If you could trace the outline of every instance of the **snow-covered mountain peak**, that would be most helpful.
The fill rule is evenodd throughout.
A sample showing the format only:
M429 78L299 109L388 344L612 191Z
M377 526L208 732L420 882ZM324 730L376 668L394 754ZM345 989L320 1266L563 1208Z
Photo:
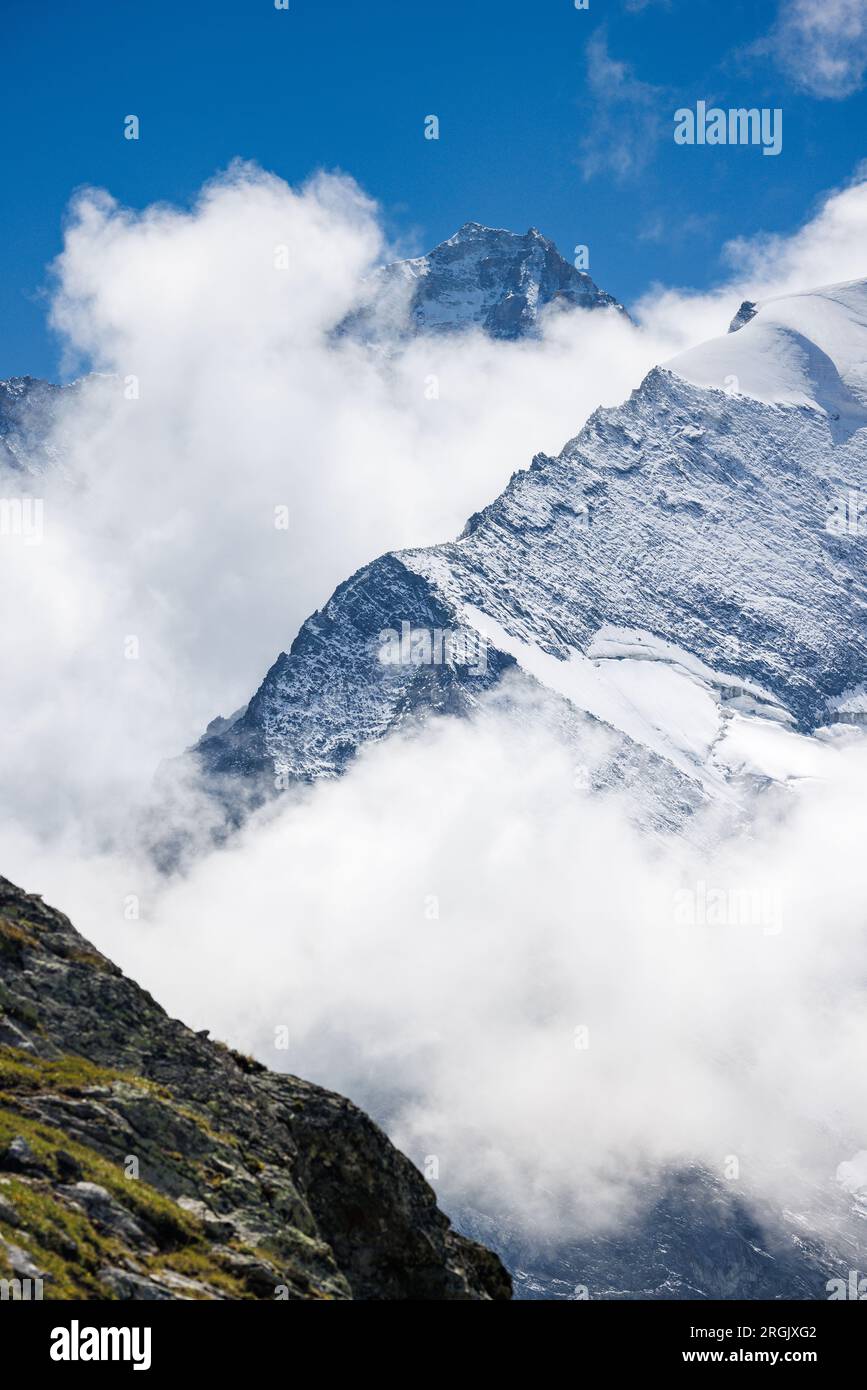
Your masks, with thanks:
M493 228L474 221L467 221L449 238L428 255L433 256L444 246L452 246L483 242L486 249L499 244L540 242L544 247L557 251L555 244L541 233L537 227L531 227L524 235L505 228Z
M752 304L746 301L734 319L728 333L678 355L666 364L671 371L695 385L725 390L770 404L804 406L824 411L831 419L842 422L847 434L867 424L867 280L857 280Z
M288 784L341 775L362 746L431 713L462 714L478 708L486 691L543 690L552 721L566 728L596 790L617 788L627 775L639 786L643 824L682 829L700 804L730 802L741 779L786 783L820 773L831 752L816 730L864 723L862 691L867 689L867 588L859 529L852 521L850 499L867 488L861 426L867 423L867 287L859 282L766 302L743 313L737 331L652 370L624 405L598 410L556 458L541 454L468 523L458 541L383 556L347 580L280 655L242 716L201 739L194 755L210 786ZM383 632L458 633L473 652L486 651L483 671L468 660L384 665L379 656ZM466 239L470 245L499 235L480 228Z
M368 303L345 326L354 335L378 340L423 333L445 333L480 328L493 338L514 339L533 336L539 331L540 316L547 307L625 310L613 297L600 290L587 272L578 269L561 255L554 244L534 227L522 234L469 222L426 255L384 266L370 279Z

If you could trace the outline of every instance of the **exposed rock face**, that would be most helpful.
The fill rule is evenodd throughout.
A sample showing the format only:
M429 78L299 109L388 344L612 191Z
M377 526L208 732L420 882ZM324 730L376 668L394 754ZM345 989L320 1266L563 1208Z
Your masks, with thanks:
M381 557L341 584L327 604L304 623L290 650L279 657L244 712L228 721L215 721L193 750L161 770L157 810L144 833L166 867L189 851L182 796L176 815L172 803L175 776L183 788L189 779L208 792L196 828L202 832L207 810L216 842L265 801L294 786L343 775L362 746L434 716L463 716L479 709L481 699L496 692L505 708L518 701L561 732L574 747L576 762L588 768L588 787L604 794L638 782L643 789L642 820L662 829L679 828L703 800L702 783L635 740L545 689L508 652L478 632L451 581L451 560L474 546L470 540L427 552L404 552ZM457 653L445 649L443 661L390 660L383 634L404 634L410 645L448 633ZM494 584L503 585L510 566L499 554ZM518 574L529 593L531 564ZM558 572L549 564L539 583L546 584ZM540 593L540 618L550 596ZM515 543L506 535L503 550ZM437 569L439 555L449 563Z
M279 1075L170 1019L154 1000L83 939L65 917L0 877L0 1279L43 1279L46 1298L197 1299L507 1299L510 1281L497 1256L453 1231L419 1172L351 1102L291 1076Z
M7 470L11 473L39 475L58 466L63 439L55 434L60 405L78 393L80 382L63 387L37 378L23 376L0 381L0 471Z
M502 1210L494 1216L467 1208L452 1213L461 1230L498 1248L513 1274L516 1300L535 1301L591 1299L601 1301L825 1300L832 1280L847 1281L850 1269L863 1269L867 1246L864 1233L865 1205L846 1196L835 1182L803 1183L794 1209L761 1198L746 1184L732 1184L695 1163L663 1172L649 1181L643 1205L625 1230L587 1234L565 1220L561 1230L552 1235L533 1238Z
M383 348L394 348L418 334L456 332L476 327L492 338L514 340L538 335L544 310L607 309L626 315L625 308L561 255L554 244L533 227L524 235L471 222L425 256L382 266L369 278L367 301L344 321L338 330ZM93 377L62 386L26 375L0 381L0 471L19 477L63 470L65 446L62 410Z
M625 308L561 255L554 244L533 227L524 235L469 222L427 255L383 266L370 280L370 304L350 317L343 329L363 339L386 342L421 333L451 333L476 327L495 339L514 340L538 335L544 309L610 309L625 315Z
M754 319L757 312L757 306L754 302L746 300L742 303L737 313L732 320L729 329L730 333L736 332Z

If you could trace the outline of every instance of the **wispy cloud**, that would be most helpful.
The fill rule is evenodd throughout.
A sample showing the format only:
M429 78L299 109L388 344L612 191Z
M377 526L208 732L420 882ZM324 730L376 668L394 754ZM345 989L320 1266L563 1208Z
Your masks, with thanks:
M781 69L799 88L818 98L841 100L861 89L867 76L867 5L863 0L782 0L777 20L769 35L754 47L754 52L770 54Z
M668 210L664 216L661 212L653 215L637 233L638 240L655 244L680 245L695 238L710 239L719 217L714 213L691 214L680 218L669 215Z
M638 175L648 163L654 146L662 136L664 123L664 89L638 79L630 65L611 56L605 32L596 32L589 41L587 47L587 102L590 114L587 130L581 143L580 166L586 180L603 173L612 174L619 181L626 181Z

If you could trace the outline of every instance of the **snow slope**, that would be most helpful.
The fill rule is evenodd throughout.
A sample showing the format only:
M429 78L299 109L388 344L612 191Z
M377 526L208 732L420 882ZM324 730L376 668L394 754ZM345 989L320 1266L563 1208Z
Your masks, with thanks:
M855 430L867 423L867 359L864 340L867 335L867 282L857 281L743 307L729 334L679 355L667 364L669 369L696 385L726 389L769 403L811 407L823 411L845 429Z

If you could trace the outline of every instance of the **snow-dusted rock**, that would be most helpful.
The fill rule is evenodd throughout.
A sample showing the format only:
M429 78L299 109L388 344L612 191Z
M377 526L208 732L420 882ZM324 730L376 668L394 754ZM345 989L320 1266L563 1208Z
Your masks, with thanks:
M38 475L57 466L62 446L54 434L61 405L78 391L80 382L62 387L37 378L23 376L0 381L0 472L7 470L12 473Z
M364 339L391 341L419 333L443 333L479 328L493 338L514 339L537 335L544 312L560 309L604 309L626 313L613 297L598 288L590 276L563 258L554 244L533 227L523 236L504 229L491 229L471 221L427 255L387 265L373 275L368 286L369 301L345 325L346 331Z
M684 824L693 810L741 775L780 780L814 774L835 749L809 737L821 726L846 720L867 680L865 536L839 523L841 499L867 492L867 435L851 412L844 426L831 394L790 379L792 341L805 342L802 366L824 355L856 408L865 392L861 364L867 361L867 290L849 284L760 307L752 319L713 346L720 373L739 367L739 391L695 384L702 349L652 371L624 405L596 412L556 458L539 454L452 543L383 556L345 582L275 663L244 714L200 741L194 756L206 774L303 781L341 774L361 745L430 712L464 713L508 673L568 708L576 739L592 725L606 728L610 745L596 768L599 786L615 786L626 767L639 783L651 823ZM381 634L405 624L415 634L448 631L468 635L487 654L483 673L461 659L383 664Z

